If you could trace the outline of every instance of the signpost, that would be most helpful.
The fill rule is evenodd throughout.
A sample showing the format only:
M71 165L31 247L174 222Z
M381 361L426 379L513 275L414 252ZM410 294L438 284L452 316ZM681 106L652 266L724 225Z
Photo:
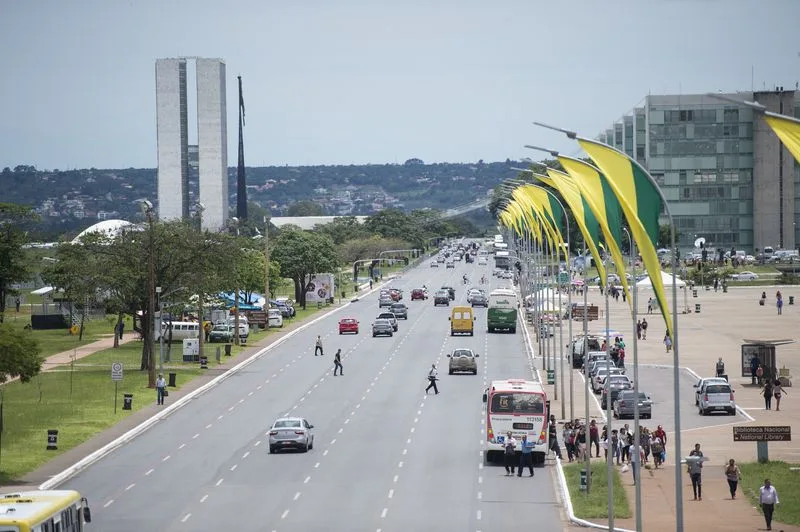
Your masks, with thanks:
M760 463L764 463L769 461L768 454L768 442L786 442L791 441L791 426L735 426L733 429L733 442L740 442L755 441L757 444L757 458Z
M123 378L123 364L118 362L114 362L111 366L111 378L115 385L114 409L114 413L117 413L118 384Z

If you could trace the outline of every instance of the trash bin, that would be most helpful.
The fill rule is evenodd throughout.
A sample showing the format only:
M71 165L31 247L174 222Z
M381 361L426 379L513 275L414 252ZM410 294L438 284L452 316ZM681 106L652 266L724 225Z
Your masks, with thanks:
M794 296L789 296L789 305L794 305Z
M133 394L129 394L125 393L127 394L123 394L123 405L122 409L125 410L132 410L132 408Z
M217 363L220 363L221 361L221 348L218 346L216 349L216 359Z
M695 313L700 313L701 311L701 306L700 304L696 304L695 307Z
M168 385L170 387L176 387L176 380L177 374L173 372L170 372L168 376L169 376Z
M693 296L695 298L699 297L698 296L697 290L695 289L692 290Z
M231 356L231 354L232 344L225 344L225 356Z
M587 472L585 469L581 469L580 472L580 490L582 491L586 491L588 487L587 482Z
M547 383L550 384L554 384L555 382L555 370L553 369L549 369L551 370L547 370Z
M200 368L203 369L208 369L208 359L206 355L201 355L200 358Z
M47 450L57 450L58 430L50 429L47 432Z

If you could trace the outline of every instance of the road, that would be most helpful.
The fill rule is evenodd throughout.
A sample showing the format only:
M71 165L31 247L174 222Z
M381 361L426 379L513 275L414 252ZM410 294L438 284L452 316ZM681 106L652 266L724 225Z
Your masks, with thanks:
M533 518L544 531L564 529L548 469L539 468L535 477L506 477L502 467L484 465L482 456L484 423L481 396L490 379L531 376L522 334L486 334L484 309L478 309L475 337L450 337L448 324L449 308L433 306L432 300L410 302L410 289L426 284L432 293L444 283L456 287L456 302L465 302L465 287L460 280L466 272L477 282L483 271L490 278L491 266L457 263L456 269L430 268L427 261L391 284L405 290L410 319L402 320L394 337L371 338L370 323L378 313L377 292L314 324L204 395L200 396L127 445L92 466L64 484L87 495L93 507L93 529L123 532L146 530L179 531L237 529L249 530L356 531L428 530L449 531L512 529ZM307 453L268 454L266 435L272 420L287 413L306 417L315 427L315 448ZM448 375L446 354L456 347L470 347L480 354L478 375ZM335 324L344 316L360 319L362 329L359 335L339 336ZM440 395L425 395L427 369L436 361L440 370ZM332 355L337 347L343 350L344 377L332 377ZM313 357L314 340L318 334L324 339L325 357Z

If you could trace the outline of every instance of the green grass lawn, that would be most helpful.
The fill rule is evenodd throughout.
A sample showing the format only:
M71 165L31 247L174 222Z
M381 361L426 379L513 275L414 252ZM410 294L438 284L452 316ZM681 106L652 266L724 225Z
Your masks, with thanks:
M742 474L741 489L753 506L760 508L759 501L759 488L763 485L763 481L768 477L779 493L780 504L776 505L774 515L774 520L788 525L800 525L800 482L800 471L792 471L790 467L796 467L800 465L777 461L764 464L756 463L738 463Z
M564 465L564 472L574 511L576 517L585 519L600 518L607 518L608 511L607 467L605 462L593 461L591 465L591 489L588 494L580 490L580 473L585 467L583 462ZM616 466L613 471L614 506L616 518L630 518L632 514Z
M134 340L115 348L107 349L80 359L71 366L67 364L52 370L43 372L28 383L12 382L2 386L3 412L2 453L0 457L0 483L6 483L36 469L54 457L80 444L120 421L135 411L155 403L157 393L147 387L147 373L139 370L141 357L142 341ZM196 362L182 362L182 342L174 342L172 347L170 360L164 362L164 373L176 372L178 388L204 373ZM221 347L222 362L234 360L242 351L270 335L279 334L280 329L256 331L252 328L247 345L232 347L232 357L224 356L224 343L203 344L210 368L216 367L216 348ZM118 386L116 415L114 411L114 385L110 374L112 362L122 362L124 367L124 378ZM287 323L304 321L331 307L297 309L297 316ZM46 451L47 429L59 430L58 451ZM133 411L121 410L124 393L133 394ZM160 346L157 342L155 347L157 370Z
M31 331L40 346L42 356L47 357L62 352L74 349L98 340L105 336L113 334L114 325L116 321L116 316L110 316L105 319L85 320L83 339L76 335L72 335L68 329L36 330ZM30 323L30 313L22 313L15 319L14 313L6 313L6 323L21 329ZM126 331L131 331L132 326L130 318L126 318Z

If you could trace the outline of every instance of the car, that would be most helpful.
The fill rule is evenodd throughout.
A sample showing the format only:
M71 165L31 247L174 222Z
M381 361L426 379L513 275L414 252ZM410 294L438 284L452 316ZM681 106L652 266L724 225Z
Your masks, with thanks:
M280 309L274 308L270 308L268 311L268 323L269 327L273 327L282 328L283 326L283 316Z
M612 401L613 412L615 417L619 419L629 416L634 418L635 410L635 399L636 395L633 390L623 390L617 393L616 399ZM639 414L639 418L646 418L650 419L652 415L652 401L650 395L640 391L638 400Z
M394 315L397 320L401 318L407 320L408 318L408 309L405 304L401 303L394 303L390 308L390 310Z
M397 319L393 312L381 312L377 317L377 319L384 319L388 321L392 326L394 332L397 332L398 328L398 324Z
M709 378L702 378L697 381L693 386L695 389L695 405L698 406L699 404L700 398L703 391L703 387L707 384L713 382L727 383L728 382L725 378L719 377L711 377Z
M446 263L446 268L455 268L454 262L452 260L448 260Z
M601 409L605 410L608 408L607 397L607 393L604 388L601 394L600 398ZM611 404L613 408L613 404L621 390L617 389L611 389Z
M430 267L433 268L438 268L439 265L437 261L431 261L430 263Z
M596 368L595 373L591 374L591 385L594 393L600 393L604 388L605 379L607 375L624 375L624 370L616 367L612 365L610 368L606 368L605 364L602 364Z
M449 362L449 374L452 375L456 372L469 372L476 376L477 372L477 359L479 355L474 353L471 349L455 349L452 354L448 354Z
M271 454L280 450L295 449L307 452L313 448L314 442L313 425L309 423L306 419L299 417L284 417L276 420L271 427L268 433L269 451Z
M455 300L455 289L452 287L446 286L442 286L440 290L444 290L448 292L449 298L451 300Z
M379 308L387 307L391 307L391 305L395 302L391 296L385 295L381 295L379 299Z
M393 336L394 329L391 323L386 319L376 319L372 324L372 336L376 337L380 335L384 335Z
M483 290L476 288L470 288L467 293L467 302L470 303L472 302L472 298L477 295L485 295L485 293Z
M440 290L435 293L434 298L434 306L442 305L449 306L450 300L449 293L444 290Z
M488 308L488 299L485 294L474 295L471 301L471 307L481 306L487 308Z
M357 319L351 318L343 318L338 322L339 334L350 333L359 334L359 323Z
M731 278L736 280L743 281L747 281L758 280L759 276L756 273L748 271L744 271L739 273L731 275Z
M480 265L487 265L487 258L484 256L482 256L478 258L478 260L477 264Z
M700 415L706 415L712 412L723 411L731 415L736 415L736 405L734 397L734 391L729 383L711 382L705 384L703 388L703 392L700 398L698 407Z
M436 260L437 260L437 263L444 263L445 261L445 257L443 255L439 255Z
M411 293L411 299L412 301L417 300L424 300L428 298L426 291L422 289L418 288L417 289L413 289Z
M233 340L233 336L234 328L227 324L218 324L213 327L209 334L209 343L218 342L230 342Z
M606 376L597 388L598 392L606 388L606 381L609 381L609 388L612 390L625 390L633 388L633 384L629 377L625 375L612 374ZM612 403L613 401L613 395L612 397Z
M389 293L392 298L395 302L403 299L402 290L395 288L389 288Z

